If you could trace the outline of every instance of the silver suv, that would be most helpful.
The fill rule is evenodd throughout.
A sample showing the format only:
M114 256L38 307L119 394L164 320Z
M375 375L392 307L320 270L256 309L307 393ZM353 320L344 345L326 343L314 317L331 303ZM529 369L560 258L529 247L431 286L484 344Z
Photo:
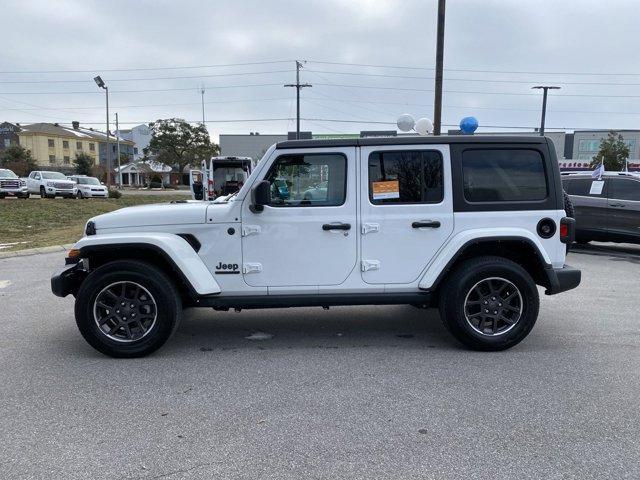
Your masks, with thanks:
M564 189L569 195L574 206L576 223L576 242L581 243L586 243L592 240L610 242L640 243L640 175L623 172L610 172L603 174L600 179L594 179L589 172L576 174L563 175L562 181Z

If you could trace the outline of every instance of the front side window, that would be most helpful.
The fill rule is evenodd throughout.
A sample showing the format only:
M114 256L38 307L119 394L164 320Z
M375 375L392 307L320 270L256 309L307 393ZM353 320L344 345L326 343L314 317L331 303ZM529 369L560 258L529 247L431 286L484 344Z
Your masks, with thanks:
M640 201L640 181L636 181L631 179L615 178L609 179L609 198L614 199L621 200Z
M479 149L463 151L462 164L465 199L469 202L481 203L490 202L536 201L544 200L548 195L545 169L542 156L538 151L530 149Z
M370 201L375 204L424 203L440 203L443 198L443 164L441 155L438 151L415 150L404 150L400 151L388 151L374 152L370 154L368 163L369 179L369 193Z
M346 194L346 184L347 158L342 154L294 154L279 156L270 169L265 179L270 182L271 206L284 207L339 206L345 202Z

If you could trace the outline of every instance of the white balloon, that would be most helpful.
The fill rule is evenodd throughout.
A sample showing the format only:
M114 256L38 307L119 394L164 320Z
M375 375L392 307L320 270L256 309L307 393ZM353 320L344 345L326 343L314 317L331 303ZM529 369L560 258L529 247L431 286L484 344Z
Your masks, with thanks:
M427 118L419 118L415 123L414 130L420 135L427 135L433 131L433 124L431 120Z
M414 118L409 114L403 114L398 117L397 124L399 130L404 132L408 132L414 128L415 122Z

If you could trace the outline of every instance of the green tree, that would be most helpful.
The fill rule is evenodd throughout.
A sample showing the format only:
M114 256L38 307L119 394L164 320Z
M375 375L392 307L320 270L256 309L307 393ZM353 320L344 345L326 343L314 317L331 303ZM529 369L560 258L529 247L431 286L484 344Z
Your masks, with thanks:
M10 169L19 176L26 176L33 170L38 169L37 164L30 151L19 145L12 145L0 152L0 167Z
M606 139L602 141L597 155L593 157L590 166L594 168L603 163L606 171L620 171L624 169L626 161L629 156L629 148L625 143L622 136L613 131L610 131Z
M92 171L94 165L94 161L92 157L88 154L83 152L78 152L75 157L74 164L77 174L91 176L93 172Z
M145 157L149 154L154 155L157 161L173 167L182 172L187 165L196 165L201 161L219 153L219 146L211 142L207 129L202 125L192 125L182 119L176 118L161 119L149 124L152 133L152 137L148 147L145 151Z

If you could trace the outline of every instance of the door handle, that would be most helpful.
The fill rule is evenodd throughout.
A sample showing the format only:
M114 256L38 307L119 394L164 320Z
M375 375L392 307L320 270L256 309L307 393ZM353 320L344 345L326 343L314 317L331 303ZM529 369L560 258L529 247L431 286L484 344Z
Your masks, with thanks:
M348 223L330 223L328 224L323 224L322 226L322 230L326 231L335 230L350 230L352 226Z
M613 204L609 204L609 206L614 207L620 207L624 208L625 206L624 204L618 203L611 203Z
M440 221L426 220L424 221L416 221L411 224L412 228L438 228L442 225Z

